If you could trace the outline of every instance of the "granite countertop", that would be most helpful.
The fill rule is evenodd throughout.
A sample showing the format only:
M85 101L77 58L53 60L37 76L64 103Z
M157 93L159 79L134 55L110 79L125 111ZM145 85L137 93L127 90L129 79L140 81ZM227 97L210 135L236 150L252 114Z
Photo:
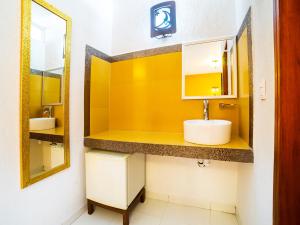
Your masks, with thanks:
M64 143L64 131L63 127L57 127L57 128L45 130L31 131L30 132L30 139L32 139L44 141L59 143Z
M142 153L156 155L182 157L189 158L206 159L238 162L253 163L253 152L251 147L239 137L233 137L230 143L222 145L215 145L211 146L194 144L184 141L183 134L179 133L153 132L129 131L119 131L114 130L110 131L107 131L94 134L84 138L84 145L91 148L112 151L116 152L131 153L139 152Z

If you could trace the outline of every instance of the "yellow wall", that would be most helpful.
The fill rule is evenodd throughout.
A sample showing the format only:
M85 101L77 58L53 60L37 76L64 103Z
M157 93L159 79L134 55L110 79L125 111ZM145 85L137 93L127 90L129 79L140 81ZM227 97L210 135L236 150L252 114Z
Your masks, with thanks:
M203 101L197 100L181 100L181 80L182 68L181 53L179 52L129 60L112 63L109 98L109 129L114 130L130 130L149 131L172 132L183 132L183 121L189 119L196 119L203 118ZM227 119L233 122L233 135L238 135L238 109L226 110L220 110L218 106L219 102L231 103L235 103L237 100L210 100L210 111L211 119Z
M117 62L113 63L109 63L101 59L94 57L92 58L91 73L91 96L90 115L91 135L106 130L128 130L147 131L170 132L183 132L183 121L189 119L196 119L203 118L203 100L181 100L181 53L178 52ZM210 100L210 119L225 119L233 122L233 127L232 132L235 137L241 133L246 141L249 133L249 93L247 71L242 72L246 74L243 79L239 79L239 99L234 99ZM242 104L238 107L224 110L219 109L219 103L229 103ZM241 58L248 51L244 50L238 54ZM248 68L246 65L242 66L240 64L239 69L240 75L243 68ZM239 123L243 124L239 129Z
M246 28L237 44L238 46L238 71L239 77L238 81L239 99L238 98L239 106L239 133L240 137L244 139L248 144L249 142L249 99L249 78L250 74L249 74L248 51L247 29Z
M107 130L108 130L109 126L109 83L111 71L111 64L103 60L93 56L91 60L91 82L90 97L91 95L90 102L90 134L92 134Z
M221 95L222 87L222 74L220 73L211 73L209 74L200 74L186 75L185 78L185 95L188 96L217 96ZM211 88L218 88L218 92L213 92Z
M30 77L30 118L42 117L42 76L37 74L31 74ZM54 106L54 116L56 119L56 126L63 126L63 117L64 119L63 112L63 106L61 105L57 105L59 106ZM60 87L60 82L58 82L59 79L52 77L47 77L48 81L51 81L47 83L53 86L52 88L58 90ZM55 97L56 96L52 97L50 96L52 95L48 95L48 100L50 99L54 99ZM51 94L51 92L48 92L48 94ZM50 89L48 85L48 90Z

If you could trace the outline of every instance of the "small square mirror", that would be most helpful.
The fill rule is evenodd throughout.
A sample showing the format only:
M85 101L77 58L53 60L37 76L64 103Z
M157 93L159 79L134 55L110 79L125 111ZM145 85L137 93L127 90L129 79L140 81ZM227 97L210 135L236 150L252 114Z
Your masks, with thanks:
M235 38L226 38L217 40L196 42L183 44L182 55L182 99L212 99L233 98L237 98L237 58Z

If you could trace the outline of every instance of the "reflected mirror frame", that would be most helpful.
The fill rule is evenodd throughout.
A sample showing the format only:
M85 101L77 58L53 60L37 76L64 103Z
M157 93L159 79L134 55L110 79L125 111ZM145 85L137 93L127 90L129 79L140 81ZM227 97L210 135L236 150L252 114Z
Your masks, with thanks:
M71 44L71 33L72 25L71 18L60 11L48 3L42 0L22 0L21 17L21 46L20 77L20 170L21 188L24 188L43 179L70 167L69 125L69 88L70 66ZM30 41L31 19L31 5L33 1L66 21L66 32L65 49L66 55L65 60L64 83L64 87L65 87L63 95L64 103L63 110L64 108L64 164L61 165L33 178L30 178L30 144L29 121L29 86L30 64Z
M194 100L213 99L234 99L238 97L237 90L238 75L237 68L237 51L236 40L236 36L226 36L224 37L215 38L191 42L187 42L182 44L182 62L184 59L184 52L185 46L189 46L192 45L209 43L227 40L233 40L234 42L235 63L235 69L234 67L235 72L234 79L235 77L234 88L234 93L231 95L210 96L186 96L185 93L185 73L183 63L182 64L182 83L181 87L182 95L181 93L182 99L183 100Z

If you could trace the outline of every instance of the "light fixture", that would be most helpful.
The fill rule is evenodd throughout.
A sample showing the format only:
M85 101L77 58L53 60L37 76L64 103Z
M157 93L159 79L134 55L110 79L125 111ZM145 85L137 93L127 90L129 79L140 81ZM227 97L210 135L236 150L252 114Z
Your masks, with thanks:
M211 67L215 69L218 69L216 68L220 67L221 64L219 63L222 62L218 59L211 59L213 60L209 61L210 68Z
M168 1L166 2L160 3L151 7L151 37L162 38L168 37L172 35L174 33L176 33L176 8L175 1Z
M219 87L212 87L211 90L212 93L215 97L219 92Z

